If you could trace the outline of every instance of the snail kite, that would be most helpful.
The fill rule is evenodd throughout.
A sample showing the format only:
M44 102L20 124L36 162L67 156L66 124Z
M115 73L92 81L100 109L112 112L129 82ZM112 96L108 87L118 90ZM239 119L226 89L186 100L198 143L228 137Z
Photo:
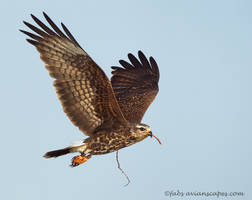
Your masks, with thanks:
M150 126L140 123L145 112L154 99L158 92L159 71L156 61L150 56L149 61L141 51L138 52L139 60L133 54L128 54L129 62L122 60L119 61L122 67L113 66L111 82L103 71L81 47L70 32L62 22L61 24L64 34L47 15L43 13L44 17L51 27L51 29L33 15L30 15L39 27L39 28L29 23L24 21L25 25L36 33L35 34L23 30L19 30L31 38L26 40L36 47L51 77L55 79L54 84L59 98L65 112L74 125L76 125L89 138L65 148L48 152L43 156L47 158L56 157L69 153L78 152L81 154L74 157L72 161L72 166L76 166L88 160L92 155L96 155L110 153L138 142L149 136L153 136L159 141L152 133Z

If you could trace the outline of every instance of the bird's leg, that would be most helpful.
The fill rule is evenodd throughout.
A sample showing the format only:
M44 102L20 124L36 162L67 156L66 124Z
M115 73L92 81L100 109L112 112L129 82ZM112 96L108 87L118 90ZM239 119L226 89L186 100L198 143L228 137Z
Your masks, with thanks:
M84 154L83 154L73 157L72 162L73 163L69 166L74 167L75 167L85 162L90 158L91 158L91 155L87 155L87 156Z

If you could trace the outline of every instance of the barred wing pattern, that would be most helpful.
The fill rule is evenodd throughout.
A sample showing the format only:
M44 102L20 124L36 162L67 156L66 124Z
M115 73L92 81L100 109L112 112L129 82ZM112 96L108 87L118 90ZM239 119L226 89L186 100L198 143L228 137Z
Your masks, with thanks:
M29 36L32 39L27 39L28 42L35 46L40 53L41 59L45 62L45 66L49 72L51 77L55 78L54 85L59 98L65 112L72 122L85 134L91 136L97 128L111 128L118 125L127 123L121 111L112 89L111 83L103 71L99 67L80 46L66 27L61 23L63 29L65 32L64 34L44 12L43 14L47 21L53 29L48 27L37 18L35 16L31 15L34 20L40 28L38 28L26 22L23 23L36 33L36 34L21 30L20 31Z
M124 116L128 121L136 123L140 123L144 114L149 106L155 98L158 92L159 72L158 66L154 59L150 56L149 62L143 53L140 51L138 52L139 60L132 54L128 54L128 57L131 63L131 64L123 60L118 61L123 67L119 67L115 66L111 67L114 71L112 71L113 77L112 75L111 81L116 97L122 112Z

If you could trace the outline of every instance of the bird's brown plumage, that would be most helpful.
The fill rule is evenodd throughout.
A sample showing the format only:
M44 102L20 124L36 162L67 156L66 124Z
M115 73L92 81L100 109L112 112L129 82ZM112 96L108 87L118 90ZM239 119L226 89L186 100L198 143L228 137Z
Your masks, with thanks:
M63 33L45 13L43 13L46 20L50 25L52 29L47 26L36 17L31 15L33 19L40 28L34 26L27 22L23 23L36 33L36 34L21 30L20 31L32 38L26 40L35 46L40 53L40 57L45 63L51 77L55 78L54 85L64 110L72 122L85 134L91 136L99 130L104 129L108 129L112 130L117 127L126 125L128 122L133 123L140 123L147 109L155 98L158 92L159 70L156 62L151 56L149 61L141 51L138 52L139 61L133 54L128 54L130 63L123 60L119 61L122 67L113 66L111 83L103 71L81 47L63 23L61 23L63 29L65 33Z
M91 58L80 46L66 27L62 23L62 27L66 34L61 31L45 13L43 13L47 21L52 26L53 30L49 28L37 18L32 15L32 17L36 23L40 26L40 29L24 21L24 23L37 34L35 34L20 30L33 39L27 39L28 42L35 46L40 53L41 58L45 63L51 77L55 78L54 86L56 87L56 91L66 113L72 122L84 133L90 136L95 133L96 129L107 128L113 129L113 127L127 124L127 120L124 118L114 94L110 81L105 74Z
M141 141L149 136L154 136L151 131L151 128L147 125L140 123L144 114L158 92L159 70L155 61L152 57L148 60L140 50L138 53L139 60L131 54L127 54L131 63L121 60L119 61L122 67L113 67L111 82L102 70L81 47L64 24L60 23L65 33L63 33L45 13L43 13L46 20L52 28L47 26L36 17L31 15L33 19L39 27L38 28L26 22L23 23L36 33L35 34L23 30L19 30L31 38L26 40L36 47L40 54L41 59L45 62L45 66L51 76L55 79L54 84L57 93L65 112L72 122L85 134L91 136L77 144L61 149L48 152L43 156L48 158L61 156L70 153L78 152L82 154L74 157L71 166L77 166L90 159L92 155L98 155L113 152ZM118 166L121 171L120 165Z
M131 64L123 60L118 61L124 67L118 67L114 66L111 68L115 71L112 71L113 77L112 75L111 81L117 100L123 113L125 118L129 121L133 123L140 123L144 114L149 106L155 98L158 92L159 70L157 64L154 59L150 56L149 62L143 53L139 50L138 54L140 61L132 54L128 54L128 57L131 63Z

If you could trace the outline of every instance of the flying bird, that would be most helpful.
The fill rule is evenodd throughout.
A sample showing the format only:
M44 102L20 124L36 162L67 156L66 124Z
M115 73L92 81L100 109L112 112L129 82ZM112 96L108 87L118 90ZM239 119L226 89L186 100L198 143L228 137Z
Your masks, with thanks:
M149 106L155 98L158 92L159 70L157 63L151 56L148 60L140 50L138 53L138 58L131 54L127 54L130 62L120 60L121 67L113 66L111 82L104 72L81 47L70 32L62 22L61 25L64 32L59 29L46 13L43 14L50 27L46 25L32 14L31 16L37 25L37 27L25 21L23 23L35 33L19 30L29 37L28 42L36 47L51 77L55 79L54 84L59 99L65 112L74 125L78 127L83 133L89 137L84 140L62 149L47 152L44 156L46 158L58 157L70 153L78 152L81 154L73 157L71 166L77 166L83 163L95 155L105 154L113 152L141 141L149 136L154 137L160 142L157 137L153 135L151 129L148 125L141 123L144 114Z

